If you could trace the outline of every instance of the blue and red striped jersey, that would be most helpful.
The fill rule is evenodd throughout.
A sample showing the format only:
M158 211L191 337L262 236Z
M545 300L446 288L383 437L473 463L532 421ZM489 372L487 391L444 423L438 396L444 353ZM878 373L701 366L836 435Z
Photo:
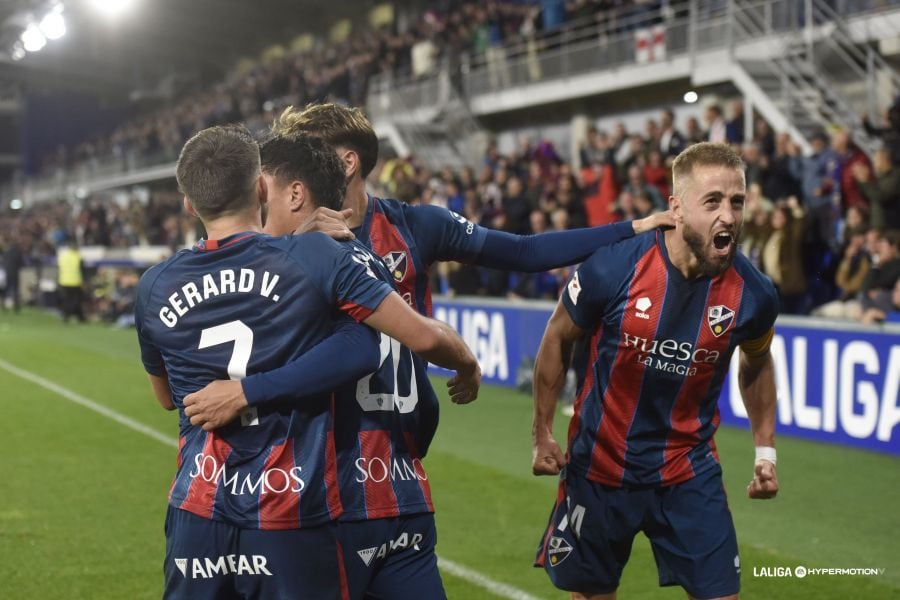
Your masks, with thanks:
M286 529L315 525L338 518L343 511L339 490L333 427L334 394L306 397L299 403L283 402L248 408L236 422L210 433L191 425L184 413L183 398L216 379L240 379L248 374L273 370L299 356L330 334L336 319L347 313L357 320L365 319L393 289L390 284L377 278L371 264L377 264L367 249L356 243L339 244L323 234L278 238L248 232L220 240L206 241L148 270L141 279L135 313L144 369L157 376L166 373L180 417L180 439L176 475L169 495L170 504L203 517L224 521L243 528Z
M587 366L568 431L569 470L601 484L617 487L653 487L681 483L719 463L713 438L719 422L717 402L733 351L741 344L769 336L779 308L775 286L738 252L731 267L715 278L685 279L668 258L663 232L644 234L601 249L579 267L561 297L570 318L591 337L576 359Z
M341 491L344 508L343 520L361 520L433 512L428 476L421 461L437 428L439 402L427 375L427 364L397 342L382 335L380 370L351 386L343 386L337 393L335 428ZM474 260L481 250L486 231L452 212L433 206L411 206L396 200L370 199L363 224L354 231L359 241L369 247L383 260L400 295L418 312L431 316L431 295L428 271L434 261L447 259Z

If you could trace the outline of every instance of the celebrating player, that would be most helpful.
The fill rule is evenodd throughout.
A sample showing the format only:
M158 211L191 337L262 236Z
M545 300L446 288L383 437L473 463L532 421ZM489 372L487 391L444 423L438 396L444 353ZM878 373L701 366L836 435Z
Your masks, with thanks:
M701 143L684 150L673 163L674 190L669 202L676 221L675 230L645 234L599 250L577 270L563 294L545 332L535 365L533 470L536 475L560 474L559 493L536 558L557 587L573 592L573 599L613 599L635 535L642 530L651 540L661 585L681 585L694 599L737 598L740 584L738 549L713 436L719 422L717 402L733 351L740 346L740 385L756 448L755 474L747 490L751 498L773 498L778 491L774 451L775 385L770 346L778 304L775 288L735 248L742 226L745 180L741 158L725 145ZM552 434L553 415L575 339L588 335L591 341L577 359L587 363L587 372L575 404L575 415L570 423L567 455L563 455Z
M178 160L177 177L188 210L202 219L210 238L147 271L141 279L135 313L142 358L157 399L164 407L181 409L178 470L170 494L166 525L167 551L165 565L167 598L294 597L299 589L314 598L346 598L346 574L333 521L343 512L336 473L333 427L334 387L344 381L353 382L378 366L378 339L367 327L348 323L341 313L371 325L459 371L455 393L466 400L477 394L478 364L457 335L444 325L419 316L393 291L383 265L358 243L341 244L322 234L276 239L260 233L265 216L267 186L260 174L259 147L244 129L218 126L201 132L187 142ZM238 420L212 433L192 424L181 399L203 384L225 375L238 380L250 372L272 370L290 361L312 374L304 379L302 406L292 400L247 406ZM292 148L315 168L315 177L306 178L297 190L299 210L311 211L321 201L339 206L345 179L339 159L323 142L307 137ZM343 354L321 355L335 337L345 339ZM315 368L329 372L322 378Z

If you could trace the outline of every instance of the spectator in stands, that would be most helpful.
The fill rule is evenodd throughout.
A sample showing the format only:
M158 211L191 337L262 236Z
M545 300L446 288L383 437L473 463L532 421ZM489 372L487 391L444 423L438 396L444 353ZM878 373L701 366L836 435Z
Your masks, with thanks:
M832 180L838 184L838 191L841 204L844 210L852 206L862 206L868 208L868 203L861 191L859 183L854 175L859 166L870 169L871 165L869 160L866 156L852 141L849 134L845 129L835 131L832 135L831 142L832 149L837 157L837 163L831 174Z
M670 194L670 185L671 173L670 168L667 168L663 161L663 156L660 150L654 148L649 153L647 159L647 163L644 168L644 179L659 192L660 196L665 203Z
M900 231L893 230L885 232L878 242L874 264L861 288L861 299L863 313L870 308L885 309L889 296L900 276Z
M766 157L776 154L776 137L769 124L764 118L756 118L754 122L754 134L753 141L759 148L762 155ZM789 139L789 136L785 133L780 134Z
M871 260L865 248L865 233L856 232L851 235L850 240L844 251L843 257L838 267L836 275L836 283L840 291L839 301L843 302L853 299L859 293L871 267Z
M651 199L653 206L655 210L665 210L667 207L667 202L663 198L658 189L653 186L648 184L644 177L644 173L640 166L634 164L627 170L628 180L623 189L623 191L629 192L633 198L640 194L644 194Z
M763 272L772 278L778 292L782 311L791 314L799 314L803 312L804 294L806 290L806 279L804 274L802 248L804 233L804 212L796 197L791 197L784 203L776 206L771 216L771 232L762 249L761 256L761 264Z
M674 114L671 109L667 109L662 112L660 123L659 149L665 159L673 159L685 148L685 141L681 133L675 128L674 121ZM671 161L667 161L667 166L669 166Z
M863 313L861 319L864 324L869 324L883 322L900 323L900 278L894 286L889 299L882 307L871 307Z
M502 200L502 205L507 221L507 231L517 234L528 234L530 231L530 220L531 209L527 198L524 193L524 188L521 179L517 176L511 176L506 183L505 193Z
M732 101L730 106L731 114L731 118L726 124L726 142L730 144L744 144L744 105L742 100L737 99Z
M773 154L764 151L761 158L762 172L762 192L766 197L778 200L794 195L803 198L800 183L803 167L799 147L793 143L787 133L782 133L775 137ZM761 118L758 122L765 123Z
M868 202L872 226L885 229L900 229L900 167L892 164L889 149L883 148L876 151L873 164L874 173L861 162L857 162L853 167L852 173L856 180L863 195Z
M745 164L745 170L746 184L749 186L757 183L761 183L764 175L762 157L759 148L755 142L750 142L743 145L742 154L742 158Z
M863 123L867 133L871 136L880 138L888 151L892 162L895 166L900 167L900 95L898 95L891 106L887 110L885 115L886 127L882 128L874 126L869 120L867 116L863 115Z
M707 135L703 130L697 118L692 116L687 119L685 130L685 141L686 145L689 145L707 140Z
M705 118L707 125L707 132L706 141L716 143L728 143L728 138L727 123L723 115L721 107L717 104L712 104L706 108L705 114Z
M10 235L3 251L3 267L5 275L5 288L1 304L4 309L12 307L16 314L20 312L21 306L21 292L20 288L21 272L24 262L22 241L19 234L14 232Z
M801 176L804 205L808 216L808 226L814 247L830 247L834 241L834 225L833 216L834 208L832 200L835 192L832 176L838 165L838 158L828 145L828 137L823 131L812 135L811 143L812 153L802 160Z

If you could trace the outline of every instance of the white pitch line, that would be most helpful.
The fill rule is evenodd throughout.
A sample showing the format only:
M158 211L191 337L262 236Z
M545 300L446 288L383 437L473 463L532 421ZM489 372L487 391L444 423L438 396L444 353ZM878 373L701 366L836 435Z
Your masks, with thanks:
M129 417L57 384L52 381L0 359L0 368L14 375L57 394L64 398L147 436L167 446L178 448L178 440ZM536 597L509 585L498 582L476 571L447 559L438 557L438 568L507 600L541 600Z

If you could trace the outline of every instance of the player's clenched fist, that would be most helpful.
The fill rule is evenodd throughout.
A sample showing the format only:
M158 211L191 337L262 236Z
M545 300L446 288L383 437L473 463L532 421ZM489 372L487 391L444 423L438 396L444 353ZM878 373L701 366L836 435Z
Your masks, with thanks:
M184 398L185 414L190 420L191 424L203 428L206 432L226 425L238 417L248 404L240 381L230 380L216 380L197 392L188 395Z
M481 380L481 370L477 362L471 370L461 370L452 378L447 383L448 390L450 395L451 401L457 404L466 404L472 402L477 398Z
M747 488L749 497L753 499L768 499L773 498L777 495L778 489L778 484L775 464L767 460L758 460L755 465L754 476Z
M534 475L558 475L563 467L566 465L566 459L564 454L555 439L549 435L535 436L533 451L533 463L532 467Z

